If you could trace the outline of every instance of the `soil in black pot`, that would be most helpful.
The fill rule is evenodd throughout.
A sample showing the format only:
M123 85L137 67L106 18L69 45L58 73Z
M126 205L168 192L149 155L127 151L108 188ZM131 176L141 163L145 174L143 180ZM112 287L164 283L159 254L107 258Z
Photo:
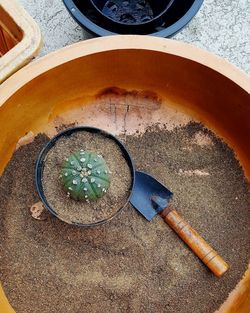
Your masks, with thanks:
M130 194L131 188L131 172L128 164L124 157L120 148L115 141L107 137L100 133L93 133L86 131L79 131L67 136L61 137L49 151L46 157L42 180L45 197L52 208L56 211L60 218L68 222L73 222L85 224L95 223L109 218L114 215L117 211L125 205ZM95 201L85 202L87 201L77 201L71 198L64 189L60 176L63 162L71 155L79 150L86 151L92 151L103 157L109 169L110 182L110 186L105 195Z

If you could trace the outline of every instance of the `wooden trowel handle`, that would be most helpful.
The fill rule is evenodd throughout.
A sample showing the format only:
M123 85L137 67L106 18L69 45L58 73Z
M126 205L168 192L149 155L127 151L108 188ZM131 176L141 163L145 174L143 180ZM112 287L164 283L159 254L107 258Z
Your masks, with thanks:
M165 208L160 214L165 221L180 237L192 250L201 260L217 277L221 277L229 268L229 266L223 259L188 223L177 213L177 211L169 208Z

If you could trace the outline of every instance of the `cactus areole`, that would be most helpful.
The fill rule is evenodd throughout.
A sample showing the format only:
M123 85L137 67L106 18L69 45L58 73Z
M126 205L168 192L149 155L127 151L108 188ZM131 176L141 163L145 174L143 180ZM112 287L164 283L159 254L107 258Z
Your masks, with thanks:
M75 200L80 201L95 201L102 197L107 191L110 185L110 172L106 163L103 157L95 152L89 151L80 150L66 158L62 165L61 176L63 186L68 196Z

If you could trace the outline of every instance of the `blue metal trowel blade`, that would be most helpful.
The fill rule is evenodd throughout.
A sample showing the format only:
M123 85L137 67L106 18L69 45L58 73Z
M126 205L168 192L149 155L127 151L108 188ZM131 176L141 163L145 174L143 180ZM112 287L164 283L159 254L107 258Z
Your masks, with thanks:
M171 191L167 189L167 187L162 184L153 177L146 173L139 171L135 171L135 182L134 186L130 200L130 202L149 222L153 219L155 215L161 212L167 206L173 195ZM157 206L153 206L152 197L156 197L160 199L161 205Z

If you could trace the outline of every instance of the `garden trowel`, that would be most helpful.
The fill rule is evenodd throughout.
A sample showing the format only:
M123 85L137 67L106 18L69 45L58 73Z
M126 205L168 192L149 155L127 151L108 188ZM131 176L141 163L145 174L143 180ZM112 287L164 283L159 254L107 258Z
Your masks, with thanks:
M130 200L131 204L150 222L156 214L159 214L164 220L180 237L192 250L200 259L217 277L221 277L229 268L228 264L223 259L179 214L170 204L173 195L174 194L170 191L153 177L143 172L135 171L135 183Z

